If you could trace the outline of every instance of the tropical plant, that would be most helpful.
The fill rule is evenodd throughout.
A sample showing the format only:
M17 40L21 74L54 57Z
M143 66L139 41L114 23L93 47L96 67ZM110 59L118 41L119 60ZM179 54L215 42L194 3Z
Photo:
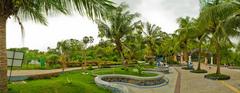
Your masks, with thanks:
M146 63L142 62L143 63L139 62L138 62L136 66L136 68L138 72L139 76L140 75L142 74L144 69L144 64Z
M143 60L144 52L145 45L143 41L144 41L144 39L142 35L142 31L140 30L127 35L125 41L123 43L125 49L125 53L129 60L133 62L137 62L137 60Z
M150 53L149 56L154 56L158 55L157 49L159 45L160 47L160 43L162 39L166 33L162 32L160 27L153 24L150 24L148 21L145 26L146 31L143 31L144 35L144 40L145 38L144 42L145 40L146 46L150 49Z
M161 44L161 49L160 53L167 59L165 60L166 62L171 61L175 61L176 63L177 59L177 54L180 49L179 46L175 46L175 45L178 41L178 39L177 35L173 34L168 34L170 35L165 36ZM171 57L173 57L172 59L168 59Z
M87 56L86 55L87 45L89 42L93 42L93 40L91 41L89 37L88 36L84 36L82 42L83 40L84 46L84 67L86 67L86 58ZM82 66L83 66L83 65L82 64Z
M191 18L187 16L188 17L183 18L181 17L177 19L178 24L179 22L179 26L180 28L175 31L177 32L175 32L178 36L178 41L180 41L175 44L178 46L180 46L181 50L182 48L183 56L183 61L187 62L188 60L188 45L192 45L188 43L192 42L191 41L193 37L193 33L195 29L193 25L193 22L196 20L193 18Z
M239 31L237 28L239 27L239 23L238 23L240 18L238 15L240 14L239 11L239 1L233 2L230 0L225 0L227 1L221 0L214 0L213 2L209 2L209 5L202 9L199 19L200 21L200 26L203 30L201 31L206 31L206 33L210 33L210 38L211 44L214 48L214 50L216 54L217 69L216 74L221 74L220 71L221 49L222 48L226 46L232 45L230 38L231 37L239 36Z
M108 18L108 20L106 21L99 21L97 22L99 30L99 37L103 38L104 37L108 39L116 45L116 48L121 56L123 63L124 67L125 65L126 67L128 62L127 62L125 54L123 52L123 45L122 43L124 39L127 34L131 33L138 28L141 22L139 21L135 21L135 19L140 15L136 13L129 13L131 12L127 10L128 6L126 4L122 4L116 8L115 10L109 11Z
M59 55L54 54L50 54L52 55L47 56L47 62L50 67L54 68L55 65L59 64Z

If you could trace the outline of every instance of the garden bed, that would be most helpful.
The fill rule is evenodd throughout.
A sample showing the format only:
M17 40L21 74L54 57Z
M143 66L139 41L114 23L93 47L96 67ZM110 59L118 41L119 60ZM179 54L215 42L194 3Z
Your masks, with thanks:
M189 72L196 73L208 73L208 71L203 69L199 69L201 70L193 70Z
M229 80L230 78L230 76L222 74L218 74L214 73L212 74L208 74L204 76L205 78L213 80Z
M158 76L148 77L141 77L129 75L115 74L100 75L96 77L95 76L95 81L98 86L111 90L115 93L115 92L120 93L128 93L128 91L125 85L137 87L142 88L149 88L160 87L165 85L168 84L168 80L166 78L165 79L163 74L159 74L159 72L147 72L150 73L158 73Z

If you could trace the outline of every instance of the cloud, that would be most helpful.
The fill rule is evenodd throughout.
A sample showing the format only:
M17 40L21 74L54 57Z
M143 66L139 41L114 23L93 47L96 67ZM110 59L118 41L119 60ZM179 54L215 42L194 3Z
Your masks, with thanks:
M130 6L130 10L135 12L139 12L142 16L141 15L141 19L145 21L149 21L150 23L159 25L162 29L164 31L169 33L173 33L178 27L178 24L176 23L176 19L180 17L188 16L193 17L197 17L197 16L199 13L199 9L200 9L198 0L115 0L113 0L119 4L122 1L126 2Z
M45 26L34 23L30 21L24 23L26 31L25 43L25 47L28 47L32 49L36 49L45 50L49 47L56 47L56 42L66 39L77 39L81 40L85 36L93 36L96 44L99 40L97 37L98 33L97 25L95 24L87 18L79 15L75 15L71 16L66 16L48 17L49 26ZM176 22L176 18L186 16L196 17L199 13L199 4L198 0L112 0L118 4L122 2L126 2L129 6L132 12L139 12L141 15L141 20L148 21L153 24L156 24L163 28L162 30L169 33L173 33L178 27ZM22 47L21 38L21 33L19 25L10 18L7 23L7 48Z

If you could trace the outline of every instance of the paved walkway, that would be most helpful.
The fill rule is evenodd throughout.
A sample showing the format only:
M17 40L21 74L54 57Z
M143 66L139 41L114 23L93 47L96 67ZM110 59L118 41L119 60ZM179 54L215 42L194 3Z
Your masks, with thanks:
M180 72L182 74L181 81L181 93L240 93L240 72L239 70L235 70L224 68L222 66L221 71L224 74L230 75L231 77L231 79L230 80L222 81L217 81L206 79L204 77L205 74L190 73L188 70L182 70L181 68L177 68ZM204 65L202 65L202 68L208 70L209 73L215 73L216 69L216 67L212 67L212 69L208 69L208 66ZM198 65L194 64L195 67Z
M175 69L174 68L170 68L170 74L166 74L165 77L167 77L169 80L169 84L166 85L161 87L151 88L139 88L131 86L127 86L127 87L129 91L129 93L174 93L176 81L177 79L177 75L178 75Z

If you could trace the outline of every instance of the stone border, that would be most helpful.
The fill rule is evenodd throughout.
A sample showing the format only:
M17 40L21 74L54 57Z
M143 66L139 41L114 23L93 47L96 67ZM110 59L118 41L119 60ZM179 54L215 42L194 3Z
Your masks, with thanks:
M115 74L99 75L96 77L95 78L95 83L99 86L107 89L112 90L113 93L129 93L128 88L127 90L127 86L131 86L141 88L154 88L163 86L168 84L169 80L166 78L165 78L163 73L148 71L143 71L147 73L151 73L158 74L157 76L151 77L141 77L129 75ZM133 79L140 80L147 80L162 79L167 80L163 83L158 85L148 86L141 86L133 84L120 82L108 82L101 79L105 77L121 77ZM126 86L123 85L128 85Z

